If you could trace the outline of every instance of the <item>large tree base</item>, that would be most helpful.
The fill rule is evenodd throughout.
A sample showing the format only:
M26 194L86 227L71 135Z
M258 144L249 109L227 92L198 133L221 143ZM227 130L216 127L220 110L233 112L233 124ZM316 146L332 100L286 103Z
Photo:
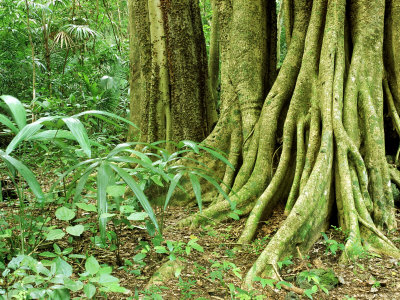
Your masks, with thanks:
M241 138L230 138L229 156L241 149L242 163L237 173L230 173L223 178L224 183L232 187L230 196L238 215L249 216L238 244L248 244L254 237L260 222L266 219L275 208L278 202L286 201L285 211L286 219L244 278L244 285L251 286L256 276L277 277L277 262L290 255L307 252L323 231L328 228L333 205L336 209L338 224L347 235L342 261L354 259L364 250L400 258L400 252L386 236L384 231L396 228L391 181L400 182L398 171L390 169L385 157L383 118L384 98L388 101L388 110L399 120L390 88L383 76L382 57L383 22L385 5L384 1L327 1L321 0L312 2L312 8L308 1L294 1L294 21L289 51L278 76L251 131L244 124ZM209 222L220 222L230 217L232 204L219 196L209 207L202 212L181 221L182 226L196 226ZM233 165L240 165L237 156L233 155ZM235 129L229 128L233 137L236 133ZM242 121L247 115L242 112Z

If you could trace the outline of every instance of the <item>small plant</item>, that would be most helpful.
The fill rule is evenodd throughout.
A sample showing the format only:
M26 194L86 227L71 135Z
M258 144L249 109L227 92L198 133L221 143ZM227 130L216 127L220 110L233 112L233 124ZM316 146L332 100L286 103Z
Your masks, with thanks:
M274 284L276 283L276 280L269 278L262 278L258 276L257 275L254 279L255 282L260 282L260 283L263 289L264 288L267 286L268 286L272 288L274 288Z
M184 242L178 241L166 241L166 246L168 247L162 246L161 247L160 243L154 247L156 253L164 254L168 254L171 261L173 261L177 259L177 257L183 255L183 254L190 255L191 251L194 250L201 252L204 252L204 250L202 246L201 246L197 243L198 239L197 237L193 236L191 236L189 241L186 245Z
M251 245L252 251L256 252L254 253L258 255L261 253L261 252L265 247L268 243L270 239L269 235L268 235L259 239L255 239L252 243Z
M256 294L256 291L247 291L235 286L235 285L231 283L228 285L231 297L232 300L234 299L249 300L261 300L266 298L266 296Z
M192 289L196 284L196 280L191 280L189 279L186 281L179 277L179 281L178 285L181 291L181 294L183 299L192 299L195 294L196 296L196 292L192 291Z
M298 274L296 279L296 283L299 287L304 288L305 294L308 298L312 299L312 295L316 293L320 288L324 293L329 294L329 290L333 289L338 283L338 279L337 278L332 270L316 269L313 269L304 271Z
M214 263L210 266L212 270L208 277L212 280L215 281L217 278L225 288L226 285L224 279L226 273L228 272L232 272L237 278L242 279L242 276L240 272L240 268L237 267L234 263L227 261L217 262L219 261L210 261Z
M77 292L82 290L87 298L91 299L100 294L104 294L107 292L126 293L129 291L119 285L119 279L111 275L112 268L106 265L100 266L96 259L92 256L86 259L85 266L85 272L81 274L78 280L72 278L73 272L72 266L62 258L62 251L53 261L39 261L27 255L19 255L11 260L2 274L0 296L1 299L42 299L46 298L53 299L70 299L70 292ZM69 251L64 252L69 254Z
M304 293L309 299L313 299L312 295L316 293L317 293L318 289L317 285L313 285L310 289L306 289L305 288Z
M294 257L292 256L291 256L284 258L284 260L282 261L278 261L277 264L279 268L279 269L283 269L282 268L293 264L292 258Z
M162 235L164 215L176 187L184 190L180 183L182 177L187 175L192 186L200 211L202 210L201 187L200 187L199 177L211 183L229 202L229 197L222 189L216 180L209 175L201 168L201 163L193 159L189 159L192 165L198 163L200 167L188 167L182 164L176 164L177 160L185 161L184 155L190 152L200 155L200 151L206 152L230 166L229 161L216 151L191 141L182 141L175 145L179 150L171 154L168 150L159 147L159 142L148 144L134 142L119 144L109 152L99 157L83 161L73 166L61 175L54 187L72 172L76 172L73 183L77 182L74 194L74 202L80 200L82 192L92 173L96 173L97 197L97 208L101 241L105 245L108 222L116 215L110 212L110 208L124 205L122 195L110 192L110 187L121 185L126 186L133 192L134 198L145 212L136 211L126 218L130 221L137 221L136 217L141 216L140 222L148 217L153 225L146 225L150 235L154 235L156 230ZM161 218L157 219L150 202L145 192L154 185L168 188L162 204ZM135 150L134 146L142 146L142 151ZM132 165L137 166L132 169ZM71 184L71 189L75 186ZM122 221L120 215L118 219ZM114 199L111 203L110 198Z
M168 290L168 287L162 286L153 285L148 289L141 292L145 295L144 299L161 300L163 300L162 294L163 290ZM141 297L139 297L139 291L138 291L134 293L136 294L135 295L134 299L141 299Z
M328 238L328 237L325 233L321 233L324 239L326 249L325 253L331 253L334 255L336 255L337 251L339 250L343 251L345 248L344 244L340 243L339 243L335 240Z

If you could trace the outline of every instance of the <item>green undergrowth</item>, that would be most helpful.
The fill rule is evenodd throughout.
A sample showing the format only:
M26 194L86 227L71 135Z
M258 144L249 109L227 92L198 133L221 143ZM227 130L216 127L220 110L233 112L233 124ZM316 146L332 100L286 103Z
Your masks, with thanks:
M192 250L203 251L196 238L185 243L178 241L166 241L166 246L156 242L143 248L140 253L131 260L123 260L121 254L121 235L123 231L138 228L146 231L148 235L162 237L166 212L177 188L187 194L188 185L195 196L198 209L202 211L203 202L200 180L207 181L230 202L234 213L235 206L200 159L204 154L213 157L232 167L222 152L188 140L173 144L174 152L166 150L167 142L144 143L136 142L116 144L111 141L103 144L87 132L86 127L97 120L119 126L133 123L114 114L103 111L88 111L69 116L47 116L31 120L28 111L19 100L11 96L1 96L0 124L11 138L0 152L1 189L0 238L0 269L2 276L0 283L0 295L2 299L67 299L94 298L112 293L132 293L118 284L120 280L112 275L112 268L105 264L100 264L94 256L100 249L106 249L115 253L117 265L123 265L130 274L140 275L140 268L132 268L133 265L141 265L148 249L150 253L167 254L171 262L184 252L188 256ZM154 201L147 192L157 186L166 191L160 202ZM75 252L74 245L79 244L84 238L90 241L83 251ZM182 286L190 293L187 283L181 282ZM48 177L55 175L56 179L53 183ZM183 184L184 179L189 185Z

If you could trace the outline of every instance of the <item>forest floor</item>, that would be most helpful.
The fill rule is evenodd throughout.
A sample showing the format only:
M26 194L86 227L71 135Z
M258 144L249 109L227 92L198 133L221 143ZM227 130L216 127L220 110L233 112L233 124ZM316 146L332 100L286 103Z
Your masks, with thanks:
M283 210L278 210L260 227L257 238L249 245L245 246L240 250L234 250L238 238L244 225L245 220L194 229L176 227L176 222L189 214L195 213L197 209L170 207L165 218L165 223L168 228L164 234L164 240L179 241L186 243L192 239L197 238L197 243L204 249L203 253L192 249L190 254L183 253L176 255L181 262L182 270L178 276L172 276L156 288L150 289L146 286L149 279L158 268L165 262L169 260L168 254L160 254L150 251L143 261L140 276L129 275L123 267L118 267L115 252L102 250L94 255L101 261L115 267L114 275L121 279L121 285L133 291L138 290L140 299L162 299L156 297L161 294L164 299L258 299L256 295L263 295L265 299L309 299L304 295L300 297L296 294L285 289L272 288L267 285L263 289L259 282L255 283L253 293L239 290L241 282L240 276L244 276L270 239L279 227L283 220ZM339 262L341 250L333 251L327 249L327 241L321 237L308 253L301 254L302 258L289 258L283 263L280 272L282 279L296 285L295 279L301 272L316 269L332 270L338 279L338 283L327 295L319 288L317 293L312 295L313 299L400 299L400 262L396 259L363 253L359 259L349 264L343 264ZM121 235L121 244L120 253L122 261L126 259L131 259L141 251L140 242L150 242L151 238L145 229L125 230ZM328 245L334 250L335 245L339 248L345 242L343 233L338 228L332 227L326 234L330 241ZM400 231L398 230L389 237L400 247ZM121 295L116 295L114 299L122 299ZM396 215L400 225L400 214ZM83 244L90 242L82 240Z
M111 229L118 233L119 249L112 251L108 248L95 247L91 241L92 233L85 231L82 236L73 240L72 244L65 238L56 242L62 248L73 247L76 254L94 255L99 262L113 267L113 275L120 279L120 284L131 291L130 295L110 294L108 299L285 299L309 299L304 295L300 296L275 282L272 287L264 282L255 282L253 291L245 291L240 289L242 279L284 220L283 208L276 209L272 216L260 225L256 238L253 242L238 249L237 241L245 224L245 219L191 229L176 226L180 220L198 211L197 207L178 207L170 206L164 217L165 230L163 234L163 240L159 241L158 248L154 247L155 241L149 234L143 223L131 228L124 227L120 230ZM360 258L353 262L346 264L340 262L341 248L345 242L345 235L340 228L333 226L326 233L325 238L321 237L308 253L299 253L302 258L288 258L281 262L279 272L282 280L305 290L311 290L313 285L318 291L312 295L313 299L400 299L400 261L391 258L360 252ZM315 269L322 270L332 270L338 282L328 293L323 292L320 284L299 286L299 274L314 274ZM160 267L172 259L178 267L173 270L165 280L151 287L147 286L149 280ZM398 230L389 234L390 239L400 248L400 210L396 215L399 226ZM0 206L2 212L12 212L15 208L3 202ZM74 264L76 274L84 272L83 265ZM88 214L79 209L77 219ZM54 219L52 222L61 227L65 224ZM52 251L52 243L48 243L48 248L40 251ZM97 222L94 214L92 222ZM52 206L51 211L57 208Z

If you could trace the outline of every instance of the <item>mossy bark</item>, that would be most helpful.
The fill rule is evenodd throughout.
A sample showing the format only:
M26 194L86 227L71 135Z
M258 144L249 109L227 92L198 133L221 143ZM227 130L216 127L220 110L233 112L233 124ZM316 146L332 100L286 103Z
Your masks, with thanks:
M389 166L386 157L383 117L386 104L396 129L400 133L399 102L399 40L396 28L400 21L400 7L395 0L365 0L349 1L343 0L285 1L283 5L288 47L288 53L271 88L264 80L273 69L268 55L269 43L276 43L276 35L268 34L266 1L222 0L218 2L221 49L221 116L215 130L203 143L221 147L238 170L220 175L223 182L232 188L231 198L248 219L239 242L248 244L254 236L259 223L271 213L280 202L284 202L286 219L247 274L244 280L245 285L251 285L255 276L275 276L273 271L278 261L291 254L296 255L298 246L302 253L306 252L328 225L331 213L336 208L340 227L349 234L342 259L348 259L357 256L363 246L367 250L399 257L400 252L385 236L384 231L396 228L391 179L399 180L399 172ZM181 224L195 226L208 220L220 221L228 219L230 204L221 197L200 214L184 219ZM232 127L233 120L239 123Z
M130 14L131 58L131 114L134 121L140 122L141 135L140 140L147 142L162 140L178 141L185 139L200 141L204 139L210 132L217 119L214 99L210 89L205 42L202 29L199 5L197 1L171 0L130 0L128 3ZM136 74L140 71L140 77Z

